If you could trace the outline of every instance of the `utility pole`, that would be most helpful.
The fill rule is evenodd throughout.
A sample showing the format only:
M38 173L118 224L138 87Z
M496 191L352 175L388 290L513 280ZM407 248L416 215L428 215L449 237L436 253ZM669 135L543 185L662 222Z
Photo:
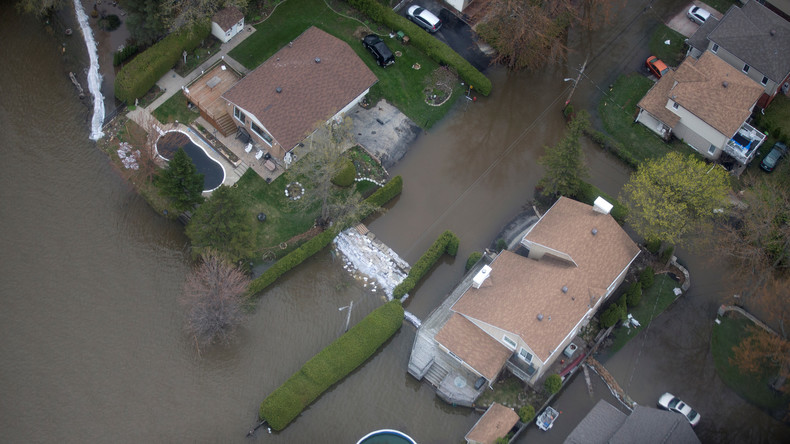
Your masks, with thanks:
M352 299L349 306L345 306L338 309L340 311L345 310L343 309L348 309L346 323L344 332L347 332L349 328L351 312L353 308L353 301Z
M586 59L582 66L576 79L568 78L564 79L564 81L574 81L574 84L565 102L563 109L569 105L572 96L579 83L581 77L585 69L588 60Z

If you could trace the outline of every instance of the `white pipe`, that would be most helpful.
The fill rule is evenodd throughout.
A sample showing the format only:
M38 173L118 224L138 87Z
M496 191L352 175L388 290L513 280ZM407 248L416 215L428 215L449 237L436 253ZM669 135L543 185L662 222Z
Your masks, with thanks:
M90 65L88 75L88 84L89 90L94 99L94 113L92 118L90 139L97 140L104 136L102 129L105 113L104 102L104 98L100 90L102 79L99 69L97 46L93 33L88 23L88 18L79 0L74 0L74 4L77 18L80 25L87 49L90 61Z

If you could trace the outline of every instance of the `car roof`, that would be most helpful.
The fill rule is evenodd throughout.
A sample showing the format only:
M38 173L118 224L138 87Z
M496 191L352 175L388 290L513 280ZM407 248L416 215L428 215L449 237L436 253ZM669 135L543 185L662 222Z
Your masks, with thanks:
M648 63L650 63L654 65L659 72L664 72L668 67L666 64L655 56L650 56L652 57L648 58Z
M414 14L418 15L429 22L433 25L437 24L441 20L430 11L418 5L414 5L411 9L412 9Z
M692 13L701 17L702 18L706 19L710 17L711 13L703 8L697 6L693 6L695 7L692 7Z

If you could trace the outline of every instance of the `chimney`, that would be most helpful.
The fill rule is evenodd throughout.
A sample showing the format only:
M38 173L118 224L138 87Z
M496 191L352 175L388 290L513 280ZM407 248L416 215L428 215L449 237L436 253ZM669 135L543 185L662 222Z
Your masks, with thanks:
M481 269L475 276L473 279L473 286L475 289L479 289L487 278L488 278L492 270L490 266L484 265Z
M599 196L594 202L593 210L597 212L603 214L609 214L614 206L603 198Z

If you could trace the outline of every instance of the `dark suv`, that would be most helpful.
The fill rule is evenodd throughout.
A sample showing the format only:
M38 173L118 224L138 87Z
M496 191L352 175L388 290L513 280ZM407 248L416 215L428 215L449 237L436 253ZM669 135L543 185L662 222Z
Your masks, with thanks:
M388 66L394 63L395 61L394 55L384 42L375 34L368 35L362 40L363 46L371 52L376 60L377 64L382 67Z
M777 164L780 159L786 155L788 150L786 145L780 142L776 142L771 151L763 159L760 166L764 171L769 172L773 171Z

